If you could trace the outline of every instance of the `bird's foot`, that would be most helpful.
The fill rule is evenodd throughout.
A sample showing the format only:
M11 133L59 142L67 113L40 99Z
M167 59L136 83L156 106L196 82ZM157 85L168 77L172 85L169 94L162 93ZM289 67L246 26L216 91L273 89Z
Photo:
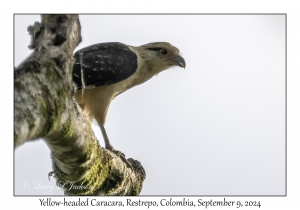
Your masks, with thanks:
M132 166L125 157L124 153L120 152L121 151L114 150L113 152L123 160L123 163L124 161L126 165L132 169L134 168Z
M125 157L125 154L117 150L115 150L111 145L108 149L106 146L106 150L107 149L114 153L123 160L123 163L124 161L126 165L132 169L134 168L132 166Z

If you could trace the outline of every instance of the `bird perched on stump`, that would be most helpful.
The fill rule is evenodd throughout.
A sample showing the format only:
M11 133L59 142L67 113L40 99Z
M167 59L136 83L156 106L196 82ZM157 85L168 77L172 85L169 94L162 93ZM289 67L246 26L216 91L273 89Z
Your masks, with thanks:
M72 75L76 90L75 95L75 99L90 120L95 118L101 130L105 143L105 148L115 151L109 140L104 126L109 106L114 97L133 87L145 82L162 71L174 66L185 68L185 60L181 57L177 48L166 42L155 42L135 47L116 42L102 43L89 46L77 51L74 56L75 58Z

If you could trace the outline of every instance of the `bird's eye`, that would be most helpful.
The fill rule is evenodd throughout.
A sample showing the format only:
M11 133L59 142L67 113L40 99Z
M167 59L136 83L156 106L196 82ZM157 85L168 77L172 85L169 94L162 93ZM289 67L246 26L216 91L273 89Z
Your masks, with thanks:
M164 56L165 55L169 52L165 49L161 49L160 53L161 52Z
M148 48L148 50L157 51L159 51L163 48L155 47L153 48Z

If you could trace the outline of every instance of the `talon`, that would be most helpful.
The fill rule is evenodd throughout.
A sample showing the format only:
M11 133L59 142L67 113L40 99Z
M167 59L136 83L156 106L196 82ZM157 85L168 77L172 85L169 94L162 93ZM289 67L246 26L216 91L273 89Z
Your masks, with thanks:
M105 129L103 125L99 125L99 126L101 129L102 134L105 142L105 147L108 151L109 150L114 153L123 160L123 163L124 161L126 165L132 169L133 169L133 168L130 163L129 163L125 157L124 153L123 153L119 151L114 149L112 145L110 143Z
M133 169L133 168L126 158L125 157L124 153L121 152L117 150L114 149L109 151L112 151L114 153L123 160L123 163L124 161L126 165L132 169Z

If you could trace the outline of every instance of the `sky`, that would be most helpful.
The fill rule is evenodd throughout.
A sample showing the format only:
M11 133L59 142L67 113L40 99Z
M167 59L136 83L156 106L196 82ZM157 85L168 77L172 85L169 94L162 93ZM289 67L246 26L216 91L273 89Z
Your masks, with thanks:
M179 49L186 62L186 69L175 67L161 73L145 83L129 90L112 101L107 116L106 129L112 145L130 158L140 161L146 171L146 176L141 195L285 195L285 86L285 15L79 15L82 28L82 41L75 50L97 43L106 42L120 42L134 46L142 45L150 42L163 41L169 42ZM15 150L14 167L14 195L62 195L63 191L56 186L54 178L48 179L48 174L52 169L49 149L42 140L24 144ZM17 67L31 52L28 48L30 38L26 29L41 17L37 15L14 15L15 36L14 63ZM100 130L95 122L93 128L101 144L104 145Z

